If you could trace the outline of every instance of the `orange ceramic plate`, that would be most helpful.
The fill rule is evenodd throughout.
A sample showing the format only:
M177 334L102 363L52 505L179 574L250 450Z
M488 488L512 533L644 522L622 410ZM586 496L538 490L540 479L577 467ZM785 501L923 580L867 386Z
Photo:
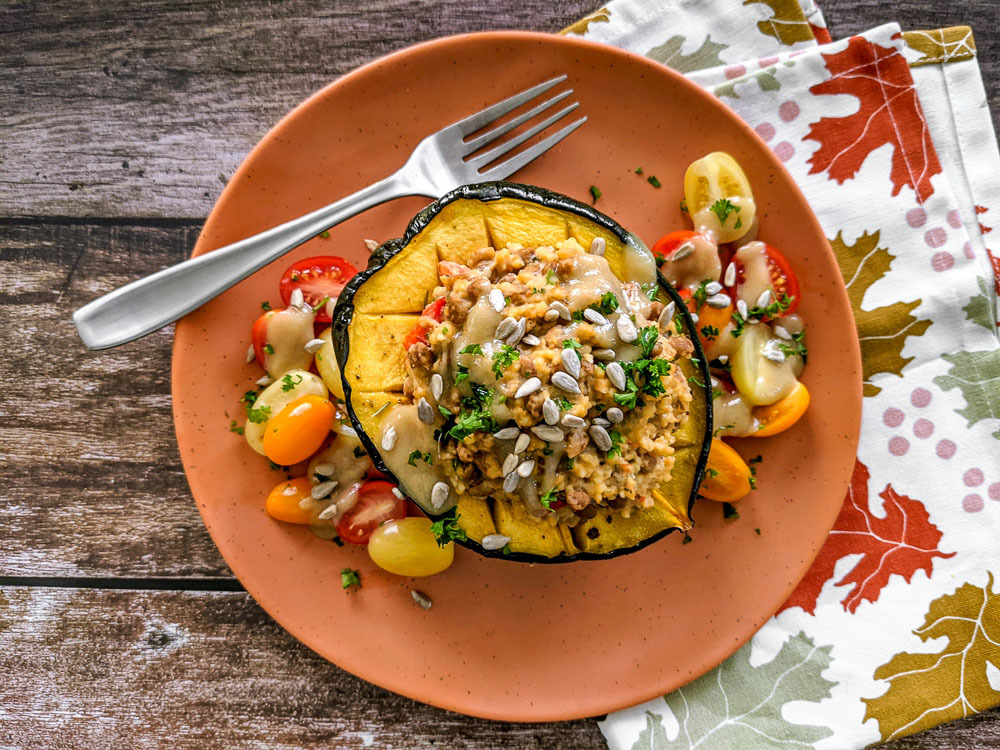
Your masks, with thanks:
M297 107L264 138L234 175L204 227L194 254L238 240L357 190L397 169L421 137L486 105L555 74L567 73L589 123L515 178L586 200L591 183L604 191L598 207L651 244L663 232L688 226L678 208L684 171L691 161L713 150L730 151L743 165L755 190L763 236L786 253L799 275L804 297L800 310L809 324L810 363L804 376L814 402L796 428L748 447L766 456L759 472L761 489L740 503L741 519L724 523L717 503L697 505L691 545L675 534L637 553L608 561L536 566L486 559L460 548L451 570L418 583L379 572L363 549L320 541L306 529L273 522L263 511L266 493L283 477L228 430L229 415L240 413L239 397L260 374L243 360L261 300L278 301L277 282L287 263L313 254L341 254L362 268L366 262L363 238L396 238L427 199L398 200L350 220L227 292L177 324L173 363L173 392L176 430L187 477L206 524L226 561L254 598L295 637L347 671L399 693L457 712L504 720L561 720L603 714L675 689L713 667L745 642L788 596L822 545L841 504L854 460L859 424L861 388L859 351L847 298L832 254L801 193L767 147L716 99L655 62L602 45L544 34L504 32L445 38L393 54L341 78ZM362 590L343 593L339 573L344 566L361 569ZM408 591L416 585L435 603L429 612L415 606ZM640 165L664 185L657 190L632 171Z

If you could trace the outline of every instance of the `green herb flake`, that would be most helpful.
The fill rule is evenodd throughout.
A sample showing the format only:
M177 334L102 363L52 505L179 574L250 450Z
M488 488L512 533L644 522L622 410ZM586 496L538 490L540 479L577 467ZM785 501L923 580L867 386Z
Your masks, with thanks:
M686 200L682 199L680 202L679 206L680 210L684 213L689 213L689 211L688 207L686 203Z
M546 280L548 284L558 284L558 275L553 269L549 269L546 274Z
M265 300L261 303L261 307L263 311L268 311L272 310L272 308L269 302Z
M312 306L312 312L315 314L325 309L327 303L332 299L328 296L324 296L316 305Z
M298 375L294 376L298 380L293 380L293 376L290 374L285 374L281 380L283 392L290 392L297 386L303 382L303 375Z
M562 343L562 348L567 349L571 348L577 350L581 349L582 345L580 342L574 339L565 339Z
M759 528L755 528L754 531L759 537L761 534L761 529Z
M612 448L607 453L608 458L621 455L621 449L623 442L623 437L620 432L612 430L608 434L612 441Z
M559 397L561 398L556 399L556 403L561 411L565 411L569 410L573 408L573 403L564 397Z
M453 416L451 411L444 406L438 405L438 409L439 411L445 419L449 419Z
M740 515L735 506L727 502L722 503L723 510L723 514L725 519L738 519Z
M239 426L235 420L231 420L229 427L230 431L239 435L243 435L245 431L243 427Z
M345 568L341 570L341 578L342 588L346 590L352 587L361 588L361 582L359 570L349 568Z
M368 455L360 446L354 446L353 453L356 458L361 458Z
M707 477L710 479L714 479L719 475L719 471L713 468L709 467L706 470Z
M729 215L733 213L739 213L741 209L727 198L720 198L708 208L708 209L718 217L720 224L724 226Z
M639 175L643 174L643 167L639 165L634 171L635 174Z
M661 183L655 175L652 175L647 178L647 181L655 188L661 188Z
M681 544L685 545L690 543L693 541L690 535L686 533Z
M551 505L556 499L556 489L553 487L546 491L540 498L540 502L546 510L551 511Z
M449 513L431 525L431 530L434 535L439 547L443 547L448 543L455 540L462 541L467 541L467 536L465 531L458 523L458 519L461 517L454 508Z
M602 191L595 185L591 185L589 189L590 193L592 197L592 203L596 203L600 199L602 195Z
M808 356L808 351L804 341L805 332L801 331L792 335L792 343L780 342L778 346L780 351L787 356L800 356L806 363Z
M609 315L614 312L619 308L619 302L616 296L611 292L606 292L601 298L599 302L591 305L589 307L598 311L605 315Z
M250 422L257 424L262 424L267 422L270 417L271 411L271 406L263 406L258 408L250 408L247 412L247 417Z
M510 546L508 542L502 549L502 554L506 556L510 554L511 552Z
M263 346L263 350L265 354L271 355L274 354L274 347L270 344L268 343Z
M463 382L469 378L468 368L465 366L459 365L454 379L455 385Z
M700 330L703 338L707 341L712 341L716 339L720 333L719 329L715 327L710 325L705 325L707 326L702 326Z
M329 230L323 230L325 231L321 232L319 236L324 239L328 239L330 238L330 234Z
M498 381L502 376L503 370L520 357L519 351L515 348L504 343L500 349L493 354L493 358L492 371Z

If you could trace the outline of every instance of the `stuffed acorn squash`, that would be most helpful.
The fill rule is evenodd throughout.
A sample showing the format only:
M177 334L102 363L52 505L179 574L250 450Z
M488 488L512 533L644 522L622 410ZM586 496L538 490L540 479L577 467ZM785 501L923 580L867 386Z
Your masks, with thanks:
M487 555L532 562L600 558L638 549L674 529L686 530L708 452L712 419L705 387L709 376L684 303L659 275L648 249L610 218L579 202L538 188L508 183L463 186L433 203L415 217L402 238L386 242L373 254L368 268L347 284L334 312L333 333L349 415L377 468L394 477L403 491L434 519L451 518L470 548Z

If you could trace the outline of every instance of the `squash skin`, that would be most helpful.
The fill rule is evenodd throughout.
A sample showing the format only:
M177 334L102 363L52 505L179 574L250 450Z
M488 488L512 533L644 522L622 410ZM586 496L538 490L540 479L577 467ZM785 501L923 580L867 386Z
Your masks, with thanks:
M515 199L589 220L626 245L634 245L636 240L614 220L590 206L542 188L509 182L490 182L459 187L426 207L412 219L402 238L385 241L371 256L368 267L359 273L344 287L333 314L332 334L341 371L348 412L354 427L378 470L395 479L384 463L374 440L369 436L352 404L352 384L349 377L350 326L355 314L354 298L364 284L398 254L445 209L453 202L462 199L487 203L504 199ZM712 433L712 405L708 367L692 320L685 304L662 274L656 272L660 286L675 303L687 333L694 345L700 383L691 382L695 400L701 399L699 414L705 421L700 446L695 443L684 447L684 451L698 451L685 515L690 519L709 453ZM677 525L661 530L628 546L588 552L570 532L564 544L567 553L551 557L527 552L488 551L472 539L457 543L487 557L526 563L562 563L583 560L608 559L637 551L657 541L675 530L687 530ZM424 511L433 521L442 517Z

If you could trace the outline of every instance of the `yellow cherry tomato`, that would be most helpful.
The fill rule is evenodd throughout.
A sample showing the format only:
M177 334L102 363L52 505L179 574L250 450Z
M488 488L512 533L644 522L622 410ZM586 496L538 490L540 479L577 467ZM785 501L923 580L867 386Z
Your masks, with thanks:
M320 447L330 432L335 416L335 408L328 399L314 395L305 395L289 403L266 423L263 440L264 454L273 462L283 465L291 465L307 459Z
M452 564L454 557L454 544L450 541L440 548L431 529L431 520L420 517L408 517L385 523L373 531L368 543L368 552L372 560L380 567L389 572L406 577L417 577L433 575L442 572Z
M756 206L748 179L740 166L732 156L724 152L713 152L694 162L687 169L684 180L685 204L697 230L712 232L719 243L732 242L742 237L754 226L756 219Z
M300 506L300 502L307 498L311 498L311 490L312 484L306 476L282 482L273 488L266 500L266 512L273 518L277 520L295 524L311 524L310 512Z
M753 412L754 416L759 422L760 428L749 435L755 437L765 437L777 434L793 426L802 416L808 408L810 401L810 394L802 383L798 382L790 393L771 405L755 408Z
M751 475L749 467L735 450L718 438L713 437L705 474L699 492L705 498L716 501L734 503L749 493L751 489L750 479Z
M339 366L336 357L336 353L332 341L332 328L328 328L320 334L319 338L323 340L324 344L315 354L315 365L327 388L341 401L346 400L343 388Z
M764 356L769 340L773 339L768 326L760 324L749 324L743 327L735 349L730 356L731 374L736 387L747 401L756 406L763 406L773 404L788 395L794 388L797 382L794 368L799 359L789 356L784 362L774 362Z

